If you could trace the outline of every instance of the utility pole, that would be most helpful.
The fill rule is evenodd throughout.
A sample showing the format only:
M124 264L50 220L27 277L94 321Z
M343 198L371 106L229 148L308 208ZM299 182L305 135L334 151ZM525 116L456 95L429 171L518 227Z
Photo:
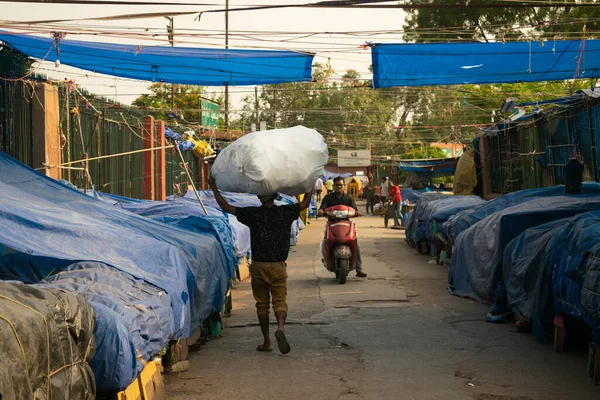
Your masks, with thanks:
M260 123L259 118L259 106L258 93L258 89L256 85L254 90L255 92L255 108L256 122L256 126L258 127Z
M227 50L229 47L229 12L228 14L229 6L229 0L225 0L225 46ZM229 96L228 83L225 83L225 126L226 132L229 132Z
M167 26L168 37L171 47L174 47L174 17L165 17L169 22ZM171 91L172 109L176 108L175 107L174 94L174 84L171 84Z
M273 121L274 125L274 129L277 129L277 91L275 88L273 92L274 94L274 117L273 115L274 120Z

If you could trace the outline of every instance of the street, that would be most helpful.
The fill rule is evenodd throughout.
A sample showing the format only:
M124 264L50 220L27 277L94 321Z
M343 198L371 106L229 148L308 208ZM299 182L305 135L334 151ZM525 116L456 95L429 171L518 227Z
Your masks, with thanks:
M184 373L165 375L168 399L177 399L432 399L520 400L539 399L600 399L600 388L590 383L586 375L587 353L554 353L551 343L539 344L531 334L517 333L514 326L485 323L488 306L450 295L447 289L447 267L428 263L430 258L418 254L404 242L404 232L383 228L383 218L369 216L356 219L366 279L355 278L353 271L345 285L339 285L322 264L319 247L325 220L313 221L302 233L288 260L288 295L289 313L286 333L293 352L284 356L276 350L271 353L259 353L255 349L262 341L256 318L249 280L235 283L232 315L224 323L222 338L215 339L190 356L191 368Z

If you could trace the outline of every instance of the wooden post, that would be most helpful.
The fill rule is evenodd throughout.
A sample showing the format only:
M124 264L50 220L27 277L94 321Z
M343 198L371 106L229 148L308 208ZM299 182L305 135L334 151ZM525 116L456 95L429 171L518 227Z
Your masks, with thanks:
M594 373L594 382L596 383L600 383L600 345L596 344L595 347L595 352Z
M143 153L143 180L142 189L143 199L150 200L155 200L155 191L154 187L155 183L155 151L147 151ZM144 149L150 149L154 147L154 129L155 121L153 116L145 116L143 124L143 135Z
M564 316L555 317L554 322L555 327L554 348L555 352L564 352L564 346L565 336L566 332L564 322Z
M156 200L165 201L166 199L166 149L158 149L156 156L156 173L157 187ZM161 120L155 122L156 140L156 147L163 147L166 145L165 130L165 122Z
M31 118L32 140L32 167L37 168L47 165L60 165L62 162L62 153L60 140L59 121L59 111L58 88L54 86L44 83L40 83L35 86L33 99L31 100L32 114ZM46 175L55 179L62 179L62 170L58 168L45 169Z

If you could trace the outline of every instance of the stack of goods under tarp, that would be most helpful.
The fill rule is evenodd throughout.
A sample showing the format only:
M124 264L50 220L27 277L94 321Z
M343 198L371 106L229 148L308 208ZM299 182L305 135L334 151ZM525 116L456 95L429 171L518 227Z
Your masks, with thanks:
M68 288L86 297L97 311L98 322L94 334L97 343L110 351L97 352L91 364L98 383L98 392L124 390L146 362L163 350L168 341L189 337L214 310L222 308L234 271L227 258L223 243L214 232L191 231L143 217L85 195L65 186L22 165L0 152L0 224L4 227L0 231L0 279L19 280L26 283ZM102 296L103 291L122 295Z
M555 316L567 315L583 321L591 328L593 343L600 344L600 210L555 221L529 229L513 240L506 248L503 273L503 281L499 283L491 314L498 315L513 313L518 317L521 324L531 325L536 336L542 341L546 338L553 325Z
M101 391L110 393L119 391L128 386L138 375L144 367L144 361L152 359L159 350L166 347L170 338L174 336L175 327L171 312L171 299L162 289L101 263L93 262L81 262L70 265L66 270L51 276L39 286L58 288L79 294L90 303L96 314L96 355L90 363L95 375L96 382Z
M519 191L507 194L489 201L476 207L458 213L452 217L444 224L443 229L449 241L454 244L459 234L483 219L490 215L510 207L527 202L534 199L561 196L565 193L563 185L553 187L537 189L531 189ZM593 182L587 182L583 184L583 191L588 194L595 193L600 193L600 184Z
M575 215L600 209L600 196L596 194L586 194L534 199L490 215L463 232L457 237L454 248L449 278L451 290L454 294L488 302L492 301L498 284L502 278L502 270L504 251L507 245L520 234L531 228L559 219L571 217Z
M424 238L424 227L420 224L427 209L427 203L449 197L451 194L438 193L432 192L430 193L425 193L420 197L418 202L413 211L409 215L406 226L406 241L411 245L419 250L420 240Z
M0 354L2 354L2 368L0 368L0 399L95 399L96 391L93 373L88 364L94 355L94 312L88 303L78 295L57 289L41 288L14 282L0 282Z

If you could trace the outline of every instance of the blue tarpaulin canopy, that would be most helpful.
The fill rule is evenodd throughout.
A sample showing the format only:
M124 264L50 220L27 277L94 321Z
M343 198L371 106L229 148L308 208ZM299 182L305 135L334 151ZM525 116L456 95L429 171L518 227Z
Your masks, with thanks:
M590 78L600 76L600 40L573 41L490 43L381 44L376 44L372 49L372 61L374 73L374 88L380 88L398 86L413 86L528 82Z
M307 81L311 79L312 54L288 51L221 49L135 45L79 41L66 38L60 39L57 48L54 39L0 31L0 39L11 47L30 57L52 61L59 60L63 64L109 75L155 82L163 82L180 84L214 86L272 84L278 83Z
M444 159L432 159L410 160L400 160L399 164L400 170L404 171L413 172L428 172L451 173L455 171L458 158L448 158Z

